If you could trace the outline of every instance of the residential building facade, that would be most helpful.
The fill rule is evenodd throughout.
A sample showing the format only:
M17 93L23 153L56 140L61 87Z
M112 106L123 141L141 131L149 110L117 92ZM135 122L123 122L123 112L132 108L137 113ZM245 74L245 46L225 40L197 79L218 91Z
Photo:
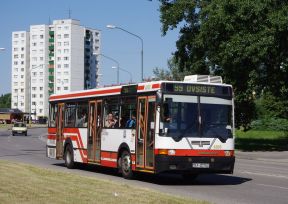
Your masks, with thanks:
M12 108L18 108L24 112L28 113L31 111L32 115L32 119L37 119L48 116L48 100L50 95L57 93L62 93L79 90L95 88L99 83L98 72L99 74L99 65L98 60L100 52L100 30L90 29L80 25L80 21L71 19L65 19L63 20L54 20L52 25L30 25L30 32L12 32L12 42L13 46L12 55ZM15 45L17 34L21 36L21 33L26 33L27 36L24 56L26 57L24 61L24 80L23 87L15 82L18 78L18 62L14 57L22 56L17 45ZM18 105L17 101L23 94L23 106ZM26 91L20 96L19 94L23 88ZM17 75L17 79L13 80L14 75ZM14 52L14 47L18 48Z

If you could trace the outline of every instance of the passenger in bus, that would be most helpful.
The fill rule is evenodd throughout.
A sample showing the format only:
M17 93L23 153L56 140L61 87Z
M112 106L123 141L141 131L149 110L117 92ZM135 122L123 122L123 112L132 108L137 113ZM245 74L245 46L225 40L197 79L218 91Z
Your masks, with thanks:
M105 121L105 127L110 128L114 128L115 125L117 121L116 118L115 120L112 113L109 113L106 120Z
M82 112L80 119L79 118L76 122L76 127L87 127L87 116L85 115L88 115L84 112Z
M126 122L126 128L135 128L136 126L136 119L135 114L132 114L130 119Z

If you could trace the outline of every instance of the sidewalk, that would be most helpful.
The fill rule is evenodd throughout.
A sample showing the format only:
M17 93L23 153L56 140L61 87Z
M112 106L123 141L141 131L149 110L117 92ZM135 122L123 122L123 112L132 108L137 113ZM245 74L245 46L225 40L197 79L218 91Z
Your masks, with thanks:
M277 162L288 163L288 151L261 151L249 152L237 151L236 149L235 154L236 158L241 159L255 160L270 161Z

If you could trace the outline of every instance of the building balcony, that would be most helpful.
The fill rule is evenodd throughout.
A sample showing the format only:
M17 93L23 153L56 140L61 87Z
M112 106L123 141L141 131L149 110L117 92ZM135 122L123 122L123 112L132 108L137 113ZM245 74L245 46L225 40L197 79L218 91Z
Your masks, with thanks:
M49 38L49 42L52 43L54 43L54 38Z
M54 31L49 31L49 35L52 36L54 36Z
M48 88L49 86L49 91L53 91L54 87L54 83L49 83Z
M54 76L50 76L48 77L49 81L50 82L54 82Z
M49 96L53 94L55 92L53 90L49 90L48 92Z
M49 65L54 65L54 60L49 60Z
M54 52L50 52L49 55L49 57L54 57Z
M54 69L54 64L49 64L48 67L50 69Z
M54 50L54 45L50 45L49 48L50 52L52 50Z
M53 67L49 67L48 71L50 72L48 73L54 73L54 68Z

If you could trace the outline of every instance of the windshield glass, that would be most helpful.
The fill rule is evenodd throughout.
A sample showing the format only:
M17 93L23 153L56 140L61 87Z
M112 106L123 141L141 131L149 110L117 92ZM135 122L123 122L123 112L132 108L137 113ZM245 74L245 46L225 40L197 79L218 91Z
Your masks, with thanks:
M232 136L232 101L224 99L213 97L185 96L179 96L167 95L164 99L164 103L161 110L161 117L160 132L162 131L165 136L182 138L183 137L216 137L224 140Z
M16 123L15 122L14 127L25 127L27 126L23 123Z

